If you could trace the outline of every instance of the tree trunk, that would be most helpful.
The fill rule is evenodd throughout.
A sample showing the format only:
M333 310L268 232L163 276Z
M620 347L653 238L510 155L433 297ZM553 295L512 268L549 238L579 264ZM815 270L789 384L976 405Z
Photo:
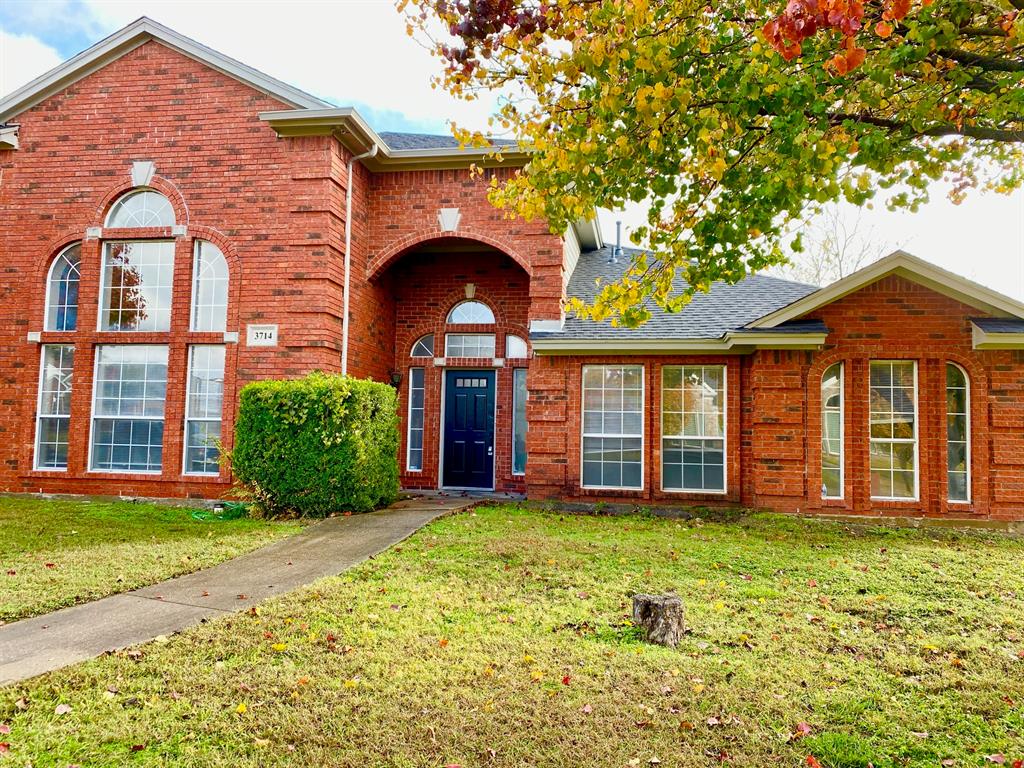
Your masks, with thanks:
M633 623L643 628L646 640L651 643L672 647L677 646L685 631L684 610L681 599L674 594L658 595L636 594L633 598Z

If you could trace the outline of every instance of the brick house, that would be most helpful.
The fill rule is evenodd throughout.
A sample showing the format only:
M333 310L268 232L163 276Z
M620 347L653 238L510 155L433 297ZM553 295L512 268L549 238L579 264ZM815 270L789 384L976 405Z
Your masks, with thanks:
M238 391L248 381L325 370L390 381L401 394L401 480L406 488L470 488L551 497L653 503L753 505L785 510L1024 519L1024 305L900 252L821 290L763 275L712 288L677 315L658 314L640 330L624 330L564 317L565 297L591 295L597 279L611 280L629 264L630 252L606 246L594 221L583 221L556 235L542 222L507 220L486 201L488 182L515 173L529 157L510 144L499 162L444 137L375 132L355 110L335 107L219 54L148 19L141 19L0 101L0 491L220 497L232 484L217 444L230 446Z

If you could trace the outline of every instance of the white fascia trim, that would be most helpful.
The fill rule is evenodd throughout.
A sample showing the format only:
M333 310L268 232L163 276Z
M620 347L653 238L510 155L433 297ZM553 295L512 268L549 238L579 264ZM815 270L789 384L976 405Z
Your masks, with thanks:
M1024 349L1024 333L1002 332L987 332L972 322L972 349L979 350Z
M633 355L650 354L746 354L760 348L799 350L818 350L824 345L827 333L784 333L774 334L728 333L719 339L672 340L668 339L605 340L560 339L556 338L532 339L531 343L536 354L544 355L617 354Z
M600 223L594 210L590 218L583 218L573 223L571 227L575 234L583 250L595 250L603 247L604 243L600 227Z
M297 108L315 109L330 107L328 103L213 50L146 17L142 17L15 91L0 101L0 123L40 103L44 99L92 73L150 40L155 40L193 59Z
M546 319L535 319L530 321L529 333L559 333L563 331L564 325L562 320Z
M891 274L898 275L968 305L998 316L1024 318L1024 304L1013 299L932 264L904 251L896 251L888 256L748 325L749 328L773 328L787 321L795 319L852 293Z
M523 165L528 157L528 152L519 146L482 148L476 147L393 150L369 125L356 109L349 107L323 109L302 109L261 112L259 118L268 123L282 137L338 134L341 141L353 152L363 152L374 146L378 147L377 155L364 161L364 165L373 171L395 169L407 166L454 167L475 162L487 165L498 164L498 159L492 156L496 150L502 161L513 165Z

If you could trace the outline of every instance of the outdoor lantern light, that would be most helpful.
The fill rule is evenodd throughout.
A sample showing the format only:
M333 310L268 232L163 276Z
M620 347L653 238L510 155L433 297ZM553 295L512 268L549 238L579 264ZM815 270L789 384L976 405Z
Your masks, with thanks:
M390 379L392 386L398 389L400 386L402 379L402 373L398 371L392 371L390 375Z

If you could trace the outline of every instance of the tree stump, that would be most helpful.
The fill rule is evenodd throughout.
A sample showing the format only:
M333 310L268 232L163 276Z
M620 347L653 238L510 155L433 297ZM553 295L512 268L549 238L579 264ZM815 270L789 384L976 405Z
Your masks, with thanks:
M676 647L685 632L684 611L681 599L674 594L658 595L638 594L633 596L633 623L644 630L645 638L648 642L670 647Z

